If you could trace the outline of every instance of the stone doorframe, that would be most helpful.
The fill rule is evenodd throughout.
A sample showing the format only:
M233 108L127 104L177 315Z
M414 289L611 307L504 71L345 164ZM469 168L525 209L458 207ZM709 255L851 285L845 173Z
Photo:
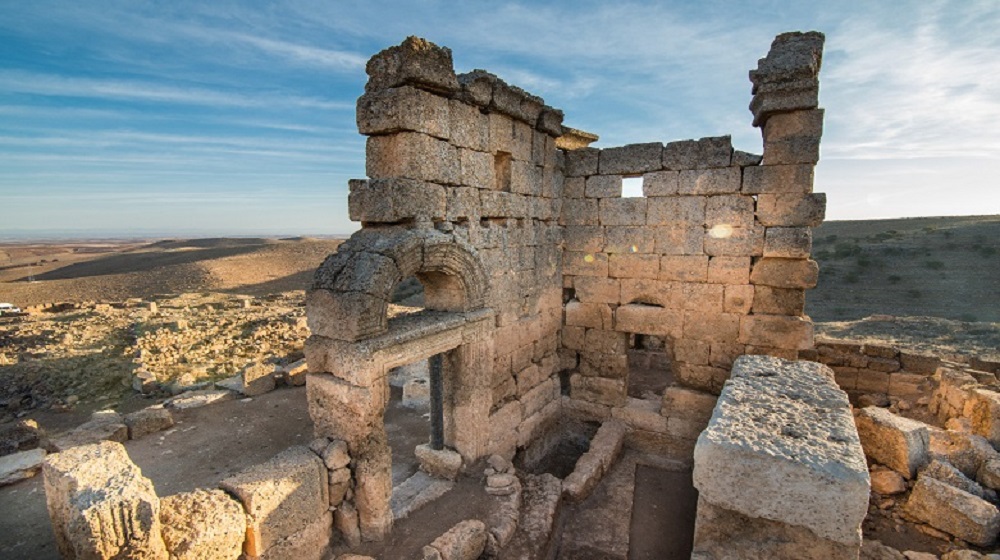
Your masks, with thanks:
M390 503L392 489L391 456L383 420L389 397L389 372L396 367L442 354L444 358L442 380L443 396L444 444L458 452L466 464L488 454L488 422L492 396L491 386L494 345L495 314L491 309L467 312L426 311L393 319L383 335L355 342L337 340L314 335L307 341L305 350L310 369L321 373L310 373L307 378L307 395L309 411L317 436L347 441L353 459L354 495L362 535L365 540L380 540L391 530L392 518Z

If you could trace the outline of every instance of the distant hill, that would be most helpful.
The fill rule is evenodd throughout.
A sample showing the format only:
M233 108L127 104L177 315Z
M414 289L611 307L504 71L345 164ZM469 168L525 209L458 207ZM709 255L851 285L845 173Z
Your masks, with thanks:
M1000 216L974 216L855 221L829 221L814 230L813 255L821 267L818 287L808 292L806 310L814 321L839 321L859 319L874 314L901 316L927 316L966 321L1000 322Z

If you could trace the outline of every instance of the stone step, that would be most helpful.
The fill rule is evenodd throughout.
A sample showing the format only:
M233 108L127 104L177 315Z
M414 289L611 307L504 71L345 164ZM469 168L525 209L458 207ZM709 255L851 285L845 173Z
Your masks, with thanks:
M552 475L547 473L539 475L526 474L522 479L522 505L519 523L515 534L510 544L500 551L499 558L503 560L532 560L548 558L552 542L552 535L560 509L562 490L561 480Z
M433 477L422 471L418 471L401 484L393 488L390 504L394 519L399 520L405 518L415 511L439 498L451 490L454 486L454 482Z

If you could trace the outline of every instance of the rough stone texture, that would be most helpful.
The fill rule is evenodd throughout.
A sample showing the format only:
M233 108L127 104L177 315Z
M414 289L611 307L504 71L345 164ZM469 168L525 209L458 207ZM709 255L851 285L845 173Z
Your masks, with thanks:
M371 58L365 68L370 78L365 88L366 93L410 84L429 89L446 92L456 92L459 88L458 80L453 69L451 51L417 37L409 37L399 45L387 48Z
M277 542L273 545L260 556L260 560L283 560L287 559L300 560L322 560L327 557L330 547L330 543L333 536L332 530L333 526L333 514L329 511L324 513L300 530L293 534Z
M813 362L793 362L767 356L740 356L733 365L732 376L725 386L708 427L699 437L695 450L694 482L702 500L721 508L754 518L765 519L808 529L822 540L857 549L860 545L860 523L866 515L870 482L861 446L852 422L846 394L837 387L830 369Z
M458 523L427 546L424 547L424 558L439 558L443 560L476 560L485 549L487 538L486 525L480 520L466 520Z
M8 455L20 451L24 451L32 449L39 445L42 434L42 432L35 420L27 419L20 419L13 422L7 423L0 425L0 456Z
M581 501L587 497L616 460L621 450L626 432L626 425L619 420L610 420L603 423L591 441L587 452L579 458L573 472L562 481L562 492L573 501Z
M327 477L327 472L321 460L306 447L292 447L266 462L251 467L240 473L221 481L220 487L238 498L247 512L247 529L244 550L248 555L259 556L280 540L290 536L313 522L329 508Z
M134 558L167 560L168 554L161 537L160 504L152 484L131 461L121 443L105 441L76 447L48 456L43 464L44 479L47 505L60 554L65 558Z
M450 480L454 480L458 475L462 466L462 459L461 455L454 451L449 449L433 450L428 444L420 444L415 449L415 454L420 464L420 468L431 475Z
M100 411L94 413L89 421L57 437L50 439L49 446L52 452L64 451L73 447L92 444L101 441L124 442L128 440L128 429L121 415L112 411Z
M912 479L919 468L928 462L929 435L926 424L899 416L885 409L874 407L866 407L858 412L855 418L858 433L866 455L876 461L894 470L907 479Z
M173 417L170 411L160 406L152 406L126 415L124 419L126 425L128 429L129 439L138 439L146 435L168 429L174 425Z
M246 516L241 505L222 490L200 490L168 496L162 499L160 513L163 539L171 559L192 560L237 559L243 553L243 544L246 533Z
M907 490L906 481L895 471L884 469L873 470L870 474L871 480L872 491L881 495L894 495L902 493Z
M35 476L40 469L46 454L43 449L34 449L23 451L4 456L0 456L0 486L8 485Z
M922 476L917 482L904 508L906 514L939 529L978 546L991 546L996 542L997 534L1000 529L1000 512L994 505L968 493L929 477Z
M807 560L853 560L858 558L860 544L847 544L817 537L815 533L803 527L770 520L750 517L739 512L725 509L699 497L692 560L766 560L770 559Z

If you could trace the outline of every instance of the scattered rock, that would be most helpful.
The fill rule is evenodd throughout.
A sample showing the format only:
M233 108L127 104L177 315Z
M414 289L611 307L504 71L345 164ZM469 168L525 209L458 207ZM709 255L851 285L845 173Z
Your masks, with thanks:
M43 434L36 421L29 419L21 419L10 423L0 424L0 456L8 455L20 451L29 450L38 447Z
M933 527L978 546L991 546L996 540L1000 525L1000 513L995 506L982 499L929 477L920 476L904 508L906 514Z
M91 420L61 435L49 440L48 447L50 452L58 452L82 445L87 445L102 441L124 442L128 440L128 428L121 416L113 411L98 411L93 414Z
M864 394L858 397L858 404L861 408L872 406L884 408L890 406L890 401L887 395L883 393L875 393L873 394Z
M124 420L129 432L129 439L138 439L146 435L168 429L174 425L174 420L170 411L158 405L155 405L126 415Z
M873 470L870 474L872 491L881 495L894 495L903 493L908 489L905 480L897 473L891 470L885 469L878 470Z
M8 485L35 476L40 469L46 454L44 450L35 448L31 450L18 452L0 457L0 486Z
M160 517L164 542L172 560L229 559L234 560L240 556L246 532L246 518L242 506L222 490L207 490L199 489L192 492L164 497L161 502Z
M439 558L443 560L476 560L484 550L486 543L486 528L484 522L477 520L466 520L460 522L436 539L429 545L424 547L424 558Z
M862 446L867 457L894 470L907 479L913 478L920 467L927 463L928 458L929 436L927 426L923 423L896 415L884 409L873 407L867 407L857 412L855 422Z
M178 410L196 408L219 402L222 402L235 399L237 394L228 390L215 390L205 389L186 392L167 400L164 404L164 406Z
M866 540L862 543L860 555L860 560L905 560L904 555L894 548L887 546L876 540Z

